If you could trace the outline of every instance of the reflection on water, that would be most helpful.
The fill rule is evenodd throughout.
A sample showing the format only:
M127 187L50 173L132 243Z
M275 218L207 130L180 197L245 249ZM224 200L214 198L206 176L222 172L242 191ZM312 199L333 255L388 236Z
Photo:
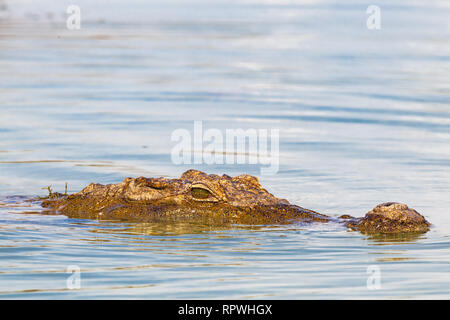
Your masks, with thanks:
M400 234L383 234L369 235L368 238L369 239L373 241L373 244L380 245L399 243L413 243L421 239L426 239L426 234L422 233L404 233Z
M381 30L373 31L366 29L366 7L357 0L339 4L329 1L194 1L110 1L107 9L99 2L77 0L83 11L82 29L75 32L65 29L65 5L49 1L0 1L0 297L11 298L367 298L448 298L450 255L449 231L450 131L450 39L447 1L412 0L395 3L379 1L382 17ZM282 226L230 226L222 229L203 222L180 223L137 223L72 219L58 215L44 215L36 202L26 202L30 197L47 195L41 188L50 185L54 191L63 191L66 181L72 194L92 182L115 183L129 176L177 177L191 167L213 173L233 175L244 173L259 175L258 165L174 165L171 161L171 133L178 128L192 130L194 120L203 120L204 129L280 129L280 170L277 175L260 177L261 184L272 193L291 202L331 216L362 216L377 204L388 201L401 201L420 211L434 226L427 234L367 236L332 223ZM79 291L66 288L67 265L80 266L83 284ZM381 290L367 290L367 269L374 264L381 270Z
M130 234L153 235L172 235L195 234L222 230L224 231L245 229L248 230L257 230L263 228L256 226L222 225L212 225L208 223L202 222L194 222L196 221L188 222L172 221L168 222L143 223L136 223L122 231Z

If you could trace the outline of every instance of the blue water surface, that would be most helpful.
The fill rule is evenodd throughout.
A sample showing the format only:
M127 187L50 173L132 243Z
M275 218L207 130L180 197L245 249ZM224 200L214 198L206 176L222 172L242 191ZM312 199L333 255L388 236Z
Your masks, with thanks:
M78 0L82 15L81 30L66 29L66 4L47 0L37 2L6 0L0 18L0 298L63 299L91 298L200 299L382 299L450 299L450 33L448 1L405 0L396 2L380 1L381 29L371 31L366 25L368 4L363 1L213 1L98 1ZM43 215L38 205L25 201L31 197L46 194L46 185L62 192L67 181L70 192L76 192L92 182L113 184L129 176L154 176L177 177L188 168L229 175L247 173L258 176L262 185L275 195L296 204L333 216L348 214L360 217L380 202L395 201L406 203L424 215L433 225L428 234L387 237L363 235L333 224L274 226L236 226L230 229L215 229L203 224L158 224L71 219L61 215ZM180 128L193 132L194 120L202 120L204 129L279 129L280 168L275 175L261 175L260 164L173 164L171 133ZM73 288L73 266L79 268L80 287ZM378 270L379 286L374 286L372 270Z

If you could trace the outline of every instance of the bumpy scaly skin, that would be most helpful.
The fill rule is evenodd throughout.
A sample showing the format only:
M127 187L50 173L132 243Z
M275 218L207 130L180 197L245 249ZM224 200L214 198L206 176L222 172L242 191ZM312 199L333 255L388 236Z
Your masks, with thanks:
M410 208L407 205L399 203L390 202L386 203L380 204L366 214L364 218L354 219L346 223L346 226L352 229L358 230L364 233L385 233L408 232L425 232L429 230L430 223L426 221L426 219L415 210Z
M294 221L313 222L321 222L336 221L341 222L351 229L369 233L426 232L429 228L429 223L419 213L403 204L391 203L383 204L376 207L362 218L343 216L338 219L329 217L291 204L286 200L277 198L261 187L257 178L249 175L243 175L232 177L225 175L220 176L189 169L178 179L156 178L126 178L122 183L106 185L91 184L78 193L67 195L56 194L42 202L42 206L73 218L110 219L128 219L150 221L166 220L199 219L207 221L215 225L238 224L282 224Z

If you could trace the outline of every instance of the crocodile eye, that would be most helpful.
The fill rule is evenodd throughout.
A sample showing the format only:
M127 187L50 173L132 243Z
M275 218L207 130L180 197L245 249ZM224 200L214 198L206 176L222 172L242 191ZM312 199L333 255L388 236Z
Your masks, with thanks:
M219 201L215 195L209 188L202 184L201 184L196 183L191 185L190 190L190 194L193 200L199 201L212 202L217 202Z
M203 200L207 199L212 196L211 192L205 189L196 187L192 187L194 188L191 188L191 193L192 197L196 199Z

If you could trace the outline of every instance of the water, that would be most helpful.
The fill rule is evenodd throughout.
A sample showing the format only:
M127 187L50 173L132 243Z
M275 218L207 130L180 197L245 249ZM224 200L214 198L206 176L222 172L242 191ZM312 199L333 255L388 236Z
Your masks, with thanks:
M266 298L274 299L347 298L450 298L450 196L450 57L449 4L445 1L377 1L381 9L381 30L367 30L367 3L354 1L338 4L331 1L292 2L288 1L168 1L99 2L77 1L83 13L82 30L73 31L65 29L65 6L42 0L38 4L22 0L7 3L0 20L0 298ZM178 128L193 130L193 120L201 120L206 128L280 129L280 170L276 175L260 176L260 181L270 192L301 206L334 216L346 213L360 217L381 201L401 201L420 211L434 225L430 232L419 236L369 237L333 224L247 227L217 230L204 225L157 225L74 219L40 214L40 208L24 200L45 193L44 186L62 192L66 181L73 193L91 182L115 183L128 176L177 176L190 167L213 173L261 175L259 165L176 165L171 162L171 133ZM81 288L70 290L67 285L69 265L81 269ZM374 265L380 272L380 289L370 291L367 285Z

